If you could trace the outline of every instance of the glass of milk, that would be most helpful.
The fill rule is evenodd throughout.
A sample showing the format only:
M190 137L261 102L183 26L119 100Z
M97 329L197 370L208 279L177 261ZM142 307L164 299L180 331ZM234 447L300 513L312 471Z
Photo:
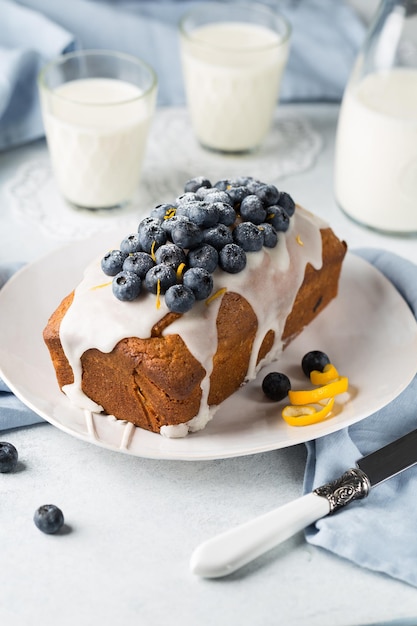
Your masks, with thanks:
M394 234L417 234L417 2L413 0L386 0L381 3L346 88L342 103L337 130L334 179L336 200L345 213L359 223L376 230Z
M188 107L194 132L201 145L212 150L228 153L243 153L258 148L269 131L278 101L281 78L287 61L291 29L287 20L273 9L256 3L223 3L210 2L200 4L185 15L179 23L182 65Z
M152 68L139 59L122 53L100 50L88 50L65 54L44 67L40 73L38 81L46 136L55 178L64 198L74 206L90 209L104 209L122 206L130 201L138 188L150 124L154 113L157 89L157 78Z

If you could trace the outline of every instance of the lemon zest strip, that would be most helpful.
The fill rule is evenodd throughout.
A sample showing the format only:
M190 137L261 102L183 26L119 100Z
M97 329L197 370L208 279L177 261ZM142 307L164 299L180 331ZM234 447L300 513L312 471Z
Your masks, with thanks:
M106 287L112 284L112 281L104 283L91 287L90 289L93 290L100 289L104 287Z
M159 309L161 305L160 294L161 296L161 282L159 278L157 281L156 304L156 308Z
M156 245L156 241L154 240L152 243L150 252L151 258L152 258L154 262L156 262L155 249Z
M178 281L182 279L183 271L184 273L184 268L186 267L185 263L180 263L176 271L176 277Z
M166 220L171 218L175 216L176 212L176 208L175 207L171 207L173 208L168 209L165 214L164 216L164 220Z
M208 305L214 300L219 297L223 295L227 290L227 288L223 287L225 288L221 288L218 290L207 299L206 298L205 304Z

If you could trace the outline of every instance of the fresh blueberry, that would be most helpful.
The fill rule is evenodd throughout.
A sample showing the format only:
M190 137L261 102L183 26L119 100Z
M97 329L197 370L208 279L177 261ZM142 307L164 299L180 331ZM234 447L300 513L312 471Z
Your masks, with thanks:
M264 239L264 246L268 248L273 248L277 245L278 241L278 236L276 231L272 225L268 223L259 224L259 228L263 231Z
M123 270L137 274L143 281L149 269L155 265L154 261L149 253L142 252L137 252L131 254L127 256L123 264Z
M209 188L202 186L195 192L199 200L205 200L207 195L209 195L211 192L212 194L212 188Z
M245 186L232 186L226 190L229 197L231 203L235 208L239 207L240 203L242 202L243 198L250 194L249 189Z
M262 384L262 389L267 398L273 401L277 402L283 399L288 395L288 392L291 388L291 384L289 378L285 374L277 372L271 372L264 377Z
M185 313L191 309L195 302L195 297L193 291L184 285L182 284L176 284L168 288L165 295L165 302L169 310L176 313Z
M115 297L122 301L131 301L137 298L141 291L141 286L142 282L138 274L131 271L122 270L113 278L112 285L112 290Z
M145 284L148 291L154 294L160 293L165 293L167 289L176 283L176 272L172 266L164 264L158 264L149 270L145 279Z
M238 244L244 251L249 252L257 251L261 250L264 243L264 237L263 230L251 222L242 222L236 226L233 232L233 238L236 244Z
M109 251L102 259L101 262L101 267L104 273L109 276L114 276L120 272L123 268L123 264L127 256L127 253L123 253L121 250L118 249Z
M138 226L138 233L140 234L142 230L152 225L158 226L162 224L162 219L156 216L149 216L141 220L141 221Z
M167 235L161 224L157 223L150 223L141 228L138 234L141 247L144 252L150 253L160 246L166 243Z
M258 189L264 185L265 184L260 181L252 178L246 185L249 190L251 194L256 194L257 189Z
M277 204L279 199L280 193L275 185L269 184L262 184L257 187L255 192L257 196L261 199L265 206L268 207Z
M257 195L252 194L245 197L242 201L240 205L240 215L244 221L249 221L255 224L260 224L266 221L267 212L264 206L262 201Z
M155 253L156 263L159 264L165 264L170 265L176 270L180 264L186 262L186 255L183 249L176 245L171 243L163 245L157 249Z
M8 473L13 471L16 467L18 460L18 452L14 445L8 442L0 442L0 473Z
M195 267L196 268L191 268L186 271L183 276L183 285L189 288L193 293L196 300L204 300L208 298L213 288L213 279L210 273L203 268Z
M220 251L219 256L219 264L222 269L227 272L233 274L237 273L241 271L245 268L246 264L246 253L241 247L233 243L225 245Z
M220 179L220 180L216 182L213 186L213 188L214 188L221 191L226 191L231 187L231 183L229 179Z
M294 214L295 210L295 203L292 197L286 192L281 192L279 196L278 205L282 207L285 210L289 217L290 217Z
M189 220L180 221L175 225L171 231L171 238L173 243L185 249L192 249L197 247L203 242L203 231L198 226L198 225Z
M172 213L175 214L176 208L173 204L166 203L158 205L151 211L150 216L157 219L161 221L165 219L168 215Z
M211 183L208 179L203 176L197 176L199 177L194 177L186 182L184 186L184 191L186 192L190 192L188 191L194 192L198 190L198 189L202 187L211 188Z
M227 226L231 226L236 220L236 211L229 202L215 202L218 210L218 222Z
M318 350L314 350L307 353L303 356L301 365L304 373L309 379L310 373L315 370L323 372L325 366L331 362L328 355L323 352Z
M275 230L281 232L285 232L288 230L290 223L290 219L288 215L285 210L281 207L277 205L273 205L268 207L267 212L267 222L271 223Z
M171 217L164 219L164 220L161 224L161 226L166 233L168 237L171 237L171 232L175 225L179 223L181 221L189 221L187 217L184 215L180 215L176 214Z
M122 253L128 254L141 251L141 245L140 247L139 237L137 233L133 233L125 237L120 244L120 249Z
M49 504L40 506L35 512L34 517L34 522L38 529L47 534L55 534L60 530L64 523L64 517L62 511L56 505Z
M182 206L178 210L180 215L184 215L201 228L207 228L217 224L219 219L219 210L216 204L209 203L204 201L195 201Z
M190 202L194 202L199 200L199 199L196 193L192 192L186 192L176 198L175 202L177 209L189 203Z
M212 246L208 244L204 244L194 249L189 251L187 261L188 259L188 266L191 268L196 267L200 267L206 270L211 273L214 272L218 264L218 253L216 249Z
M253 182L254 178L251 176L246 176L242 176L234 177L231 181L232 186L247 186Z
M215 202L230 203L230 199L228 195L225 191L221 191L214 188L210 188L212 189L208 189L204 199L208 202Z
M233 242L233 236L231 231L225 224L219 224L211 228L204 230L203 235L203 241L208 244L219 250L225 246L225 245Z

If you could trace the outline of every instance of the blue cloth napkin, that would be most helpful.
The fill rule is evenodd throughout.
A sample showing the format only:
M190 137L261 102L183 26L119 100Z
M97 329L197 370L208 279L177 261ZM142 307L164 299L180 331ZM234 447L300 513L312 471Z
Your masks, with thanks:
M45 63L61 53L72 50L75 44L74 37L64 29L36 11L20 6L8 0L0 0L0 151L38 138L44 134L37 88L37 76L41 68Z
M43 133L36 82L36 77L42 64L52 57L76 47L117 50L139 56L153 66L159 76L158 103L162 105L183 105L185 101L179 50L178 21L182 15L198 2L194 0L73 0L66 2L51 0L0 0L0 150L40 137ZM292 38L289 60L283 80L281 94L281 101L320 100L340 100L353 63L365 34L365 28L353 10L343 2L331 0L310 0L304 3L297 0L262 0L266 4L277 6L292 24Z
M306 539L312 544L320 546L365 568L384 573L417 587L417 509L415 502L417 483L417 466L377 486L366 499L352 503L343 510L320 520L306 530ZM346 429L307 443L308 454L303 492L308 493L317 487L339 477L344 471L355 466L355 460L387 444L417 427L417 375L409 386L391 403L371 416ZM374 250L364 250L358 252L378 268L396 286L417 318L417 266L391 253Z
M6 430L22 426L26 426L40 422L44 422L42 418L23 404L19 399L14 396L4 382L0 377L0 431ZM0 289L7 281L23 264L15 262L17 263L4 263L0 264Z

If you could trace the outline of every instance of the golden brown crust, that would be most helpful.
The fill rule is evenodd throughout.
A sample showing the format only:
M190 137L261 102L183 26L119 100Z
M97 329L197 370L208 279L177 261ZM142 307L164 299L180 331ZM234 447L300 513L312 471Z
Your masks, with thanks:
M70 306L73 300L74 292L65 297L49 319L47 324L43 332L43 338L48 348L53 365L55 370L58 383L61 388L65 385L70 384L74 381L73 373L63 350L60 339L59 330L61 322L66 312Z
M201 396L201 382L205 374L203 367L190 353L178 335L145 339L128 338L119 342L111 353L103 353L95 348L85 352L81 359L83 371L82 390L92 399L103 407L106 413L114 415L147 429L159 431L160 426L166 424L177 424L190 419L198 412Z
M228 292L223 296L217 319L217 331L218 341L217 350L213 359L213 369L210 379L210 391L208 400L210 405L217 405L237 390L244 380L248 369L252 348L258 325L257 318L252 308L244 298L236 293Z
M304 280L298 293L292 310L286 321L282 337L285 346L289 344L328 304L337 295L339 279L343 260L347 250L347 246L345 242L338 239L330 228L321 230L322 242L322 267L316 271L311 264L307 264Z
M198 413L201 397L201 382L206 374L203 367L191 354L179 335L162 335L162 331L177 318L177 314L167 314L153 329L149 339L127 338L120 341L110 353L103 353L96 349L87 350L82 357L82 388L85 394L103 407L106 413L131 422L140 427L157 432L162 425L174 425L187 422ZM243 297L235 293L228 292L223 296L217 319L218 343L213 362L213 369L210 380L209 405L218 404L231 395L244 381L258 324L254 311ZM322 229L323 264L321 269L315 270L311 265L307 265L303 282L297 294L293 308L287 319L282 339L285 346L309 324L337 294L339 276L343 259L346 252L346 244L338 239L330 229ZM44 331L44 338L50 352L60 387L73 382L73 374L62 348L59 337L60 323L73 298L71 293L52 315ZM258 361L266 356L274 342L274 335L272 331L266 334L258 355Z

